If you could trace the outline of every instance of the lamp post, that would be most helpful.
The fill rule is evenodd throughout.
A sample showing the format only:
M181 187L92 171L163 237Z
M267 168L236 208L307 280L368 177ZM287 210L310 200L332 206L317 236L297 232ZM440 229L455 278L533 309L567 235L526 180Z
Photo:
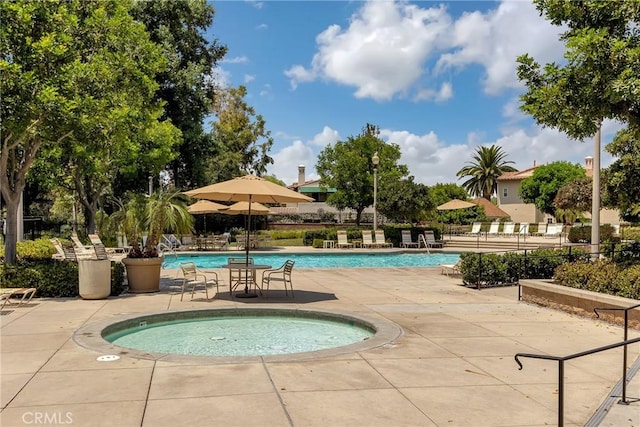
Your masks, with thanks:
M372 158L373 167L374 175L374 190L373 213L373 226L374 234L377 229L377 167L379 163L379 158L377 152L375 152Z

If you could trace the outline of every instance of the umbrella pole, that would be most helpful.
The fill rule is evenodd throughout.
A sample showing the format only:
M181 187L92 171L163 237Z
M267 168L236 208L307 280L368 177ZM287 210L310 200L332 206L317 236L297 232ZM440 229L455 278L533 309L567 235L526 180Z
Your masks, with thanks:
M246 264L245 273L245 286L244 293L237 294L236 296L240 298L248 298L257 297L257 293L249 293L248 279L249 273L249 253L250 231L251 209L251 200L252 196L249 194L249 203L247 223L247 227L245 245L245 266Z

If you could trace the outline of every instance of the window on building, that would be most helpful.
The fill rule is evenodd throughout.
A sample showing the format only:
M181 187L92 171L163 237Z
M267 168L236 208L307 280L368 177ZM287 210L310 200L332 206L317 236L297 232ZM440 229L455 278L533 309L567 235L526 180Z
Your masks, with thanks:
M508 197L508 190L507 188L503 188L503 197L506 198Z

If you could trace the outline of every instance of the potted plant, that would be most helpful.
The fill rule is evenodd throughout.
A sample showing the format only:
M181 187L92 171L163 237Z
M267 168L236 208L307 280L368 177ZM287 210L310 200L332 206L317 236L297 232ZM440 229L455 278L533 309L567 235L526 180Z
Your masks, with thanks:
M193 232L193 217L188 211L182 194L175 189L165 190L161 189L150 196L137 195L130 198L126 204L121 204L121 209L115 214L115 222L126 236L131 248L127 255L122 261L126 268L129 292L137 293L158 292L159 288L161 267L163 259L157 249L158 244L164 231L183 234ZM144 245L140 244L141 237L147 235Z

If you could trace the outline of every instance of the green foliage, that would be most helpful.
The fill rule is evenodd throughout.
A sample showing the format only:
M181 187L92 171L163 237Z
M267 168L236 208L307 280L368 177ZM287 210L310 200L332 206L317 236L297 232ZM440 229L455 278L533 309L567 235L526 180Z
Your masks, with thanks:
M497 191L497 178L506 172L513 172L517 170L513 167L509 165L515 162L505 160L507 154L502 151L502 147L494 145L489 147L481 146L477 148L472 161L458 171L456 175L459 177L469 177L462 185L469 194L491 200L491 196Z
M640 98L640 86L638 82L638 58L640 54L640 41L637 30L640 5L637 1L617 2L605 1L569 2L554 0L535 0L536 7L553 25L562 26L564 30L560 37L567 45L562 66L553 62L542 66L527 54L518 58L517 77L526 84L527 92L521 96L522 110L532 115L538 124L558 129L573 138L579 140L592 137L600 127L603 120L610 119L622 123L626 128L621 129L606 149L617 158L603 174L605 191L603 201L607 206L620 208L622 219L635 222L640 220L640 204L637 194L640 182L640 110L637 103Z
M578 164L574 164L564 161L557 161L549 164L537 167L531 176L523 180L519 189L519 194L525 203L533 203L541 212L556 216L556 208L554 201L559 190L566 184L574 179L586 177L586 171Z
M561 266L557 269L554 278L559 283L566 286L596 292L624 297L634 299L640 299L640 265L622 266L608 260L598 260L593 262L584 262L568 263Z
M468 196L467 191L463 187L458 185L454 183L438 183L431 187L431 194L433 201L436 206L443 204L452 199L467 200Z
M523 253L507 253L503 255L476 253L462 253L460 257L463 282L470 285L492 286L516 283L520 279L551 279L556 268L563 263L580 259L588 259L588 254L582 250L568 247L559 250L551 249L541 249Z
M396 222L416 223L423 218L426 211L432 210L435 206L431 196L429 187L423 184L415 183L412 176L404 179L389 181L383 181L379 182L379 196L377 206L378 212L386 216L389 221Z
M164 117L169 118L174 125L180 129L182 136L178 158L171 163L172 175L176 186L182 188L192 188L208 184L205 174L208 162L215 153L215 141L203 131L204 120L210 109L216 92L215 80L210 78L211 71L228 50L209 34L205 34L212 24L215 12L211 4L203 0L155 0L153 1L136 1L132 10L133 17L144 23L152 41L162 46L163 53L168 62L166 71L156 75L155 80L160 87L156 95L165 102Z
M269 232L269 237L270 235L271 240L276 240L291 239L302 238L306 235L304 230L274 230Z
M570 210L575 211L578 215L587 212L591 212L592 203L593 185L592 178L588 177L574 179L568 182L559 189L554 200L554 204L557 209Z
M208 182L219 182L249 173L260 176L264 174L268 165L273 163L273 159L267 154L273 145L272 133L266 129L266 122L260 114L256 115L255 109L247 104L244 99L247 94L246 87L240 86L236 88L220 89L214 102L213 113L216 119L212 124L212 137L220 151L209 162L207 176Z
M591 225L572 226L568 235L568 240L572 243L591 243ZM621 238L614 236L615 230L610 224L604 224L600 226L600 242L619 242Z
M640 227L625 227L621 229L621 232L622 236L625 240L640 241Z
M356 137L351 136L345 141L340 141L326 147L319 154L316 169L324 186L336 188L336 192L330 195L326 203L340 210L350 208L356 211L356 224L360 225L363 210L373 204L374 180L374 166L372 160L374 153L378 153L379 163L376 169L380 191L379 198L381 206L385 206L384 198L391 200L392 184L408 176L408 169L406 165L397 165L401 155L399 147L395 144L388 144L379 138L379 130L375 125L367 124L360 135ZM390 191L384 192L385 185L389 185ZM392 200L387 207L394 206ZM402 201L403 206L407 205Z

